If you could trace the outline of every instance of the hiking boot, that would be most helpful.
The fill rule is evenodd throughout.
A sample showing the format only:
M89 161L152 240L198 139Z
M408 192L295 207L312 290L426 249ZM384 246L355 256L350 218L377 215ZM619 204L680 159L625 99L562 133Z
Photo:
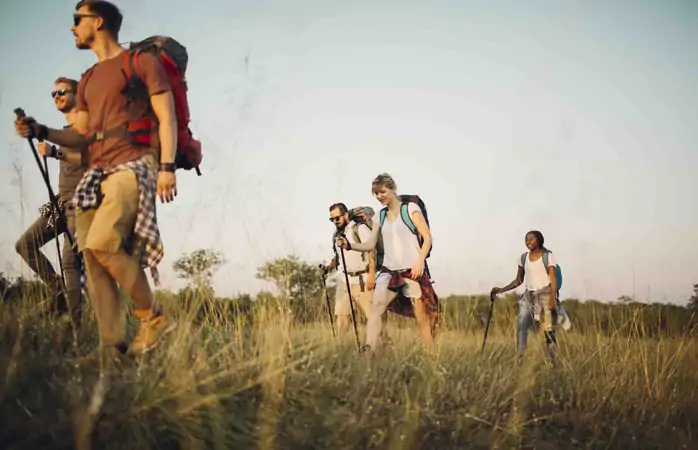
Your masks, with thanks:
M140 327L129 348L128 354L142 354L147 352L153 348L164 335L174 330L177 324L175 320L168 314L161 310L156 312L151 309L144 310L138 309L133 311L133 315L140 321Z

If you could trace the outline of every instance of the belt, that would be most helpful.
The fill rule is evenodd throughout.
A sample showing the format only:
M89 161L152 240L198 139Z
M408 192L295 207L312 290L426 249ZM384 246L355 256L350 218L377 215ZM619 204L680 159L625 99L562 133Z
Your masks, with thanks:
M361 292L365 292L365 284L363 275L367 273L369 271L365 270L359 270L361 271L348 272L346 273L350 276L359 278L359 283Z

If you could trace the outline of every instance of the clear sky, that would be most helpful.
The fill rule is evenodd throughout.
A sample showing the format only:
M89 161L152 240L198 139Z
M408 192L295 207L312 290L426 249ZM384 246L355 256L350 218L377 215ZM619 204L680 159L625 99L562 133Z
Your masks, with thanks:
M181 287L170 267L182 253L208 246L224 252L228 260L215 277L216 290L223 296L269 287L254 278L255 268L267 260L293 252L312 263L331 257L328 206L335 201L379 206L369 192L373 176L384 171L393 175L401 193L419 193L427 204L435 244L430 262L438 294L481 293L513 279L526 231L539 228L564 269L563 297L612 299L634 292L641 300L686 302L698 277L698 150L698 52L698 1L430 1L239 1L117 0L125 16L120 39L124 43L156 34L170 34L186 46L190 56L188 79L193 132L204 144L203 176L178 172L179 197L157 211L167 254L161 269L164 288ZM75 0L1 0L0 144L6 162L0 166L1 192L0 270L12 275L30 273L15 252L14 243L48 197L27 144L12 132L13 108L20 106L44 124L64 125L49 96L53 80L60 75L76 77L97 60L90 51L77 51L69 29ZM45 248L55 261L53 244Z

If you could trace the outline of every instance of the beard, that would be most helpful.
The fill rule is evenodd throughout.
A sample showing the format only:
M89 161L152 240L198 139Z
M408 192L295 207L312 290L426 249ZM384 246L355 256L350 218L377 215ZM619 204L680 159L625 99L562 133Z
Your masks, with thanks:
M72 110L75 106L76 101L66 101L64 106L60 108L58 108L58 111L62 113L66 113Z
M77 49L83 50L92 48L91 47L91 43L93 42L94 38L95 37L87 38L83 40L76 36L76 45Z

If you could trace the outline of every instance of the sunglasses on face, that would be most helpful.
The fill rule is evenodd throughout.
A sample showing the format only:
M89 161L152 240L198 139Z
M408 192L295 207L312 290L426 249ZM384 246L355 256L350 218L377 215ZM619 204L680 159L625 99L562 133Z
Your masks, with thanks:
M73 90L63 89L59 89L61 90L56 90L51 92L51 97L54 98L59 95L62 96L66 95L67 93L71 93L72 91Z
M334 216L336 217L331 217L328 219L332 222L339 222L341 220L342 216Z
M93 18L100 17L94 14L73 14L73 22L75 27L77 27L80 23L83 18L88 17L89 17Z

